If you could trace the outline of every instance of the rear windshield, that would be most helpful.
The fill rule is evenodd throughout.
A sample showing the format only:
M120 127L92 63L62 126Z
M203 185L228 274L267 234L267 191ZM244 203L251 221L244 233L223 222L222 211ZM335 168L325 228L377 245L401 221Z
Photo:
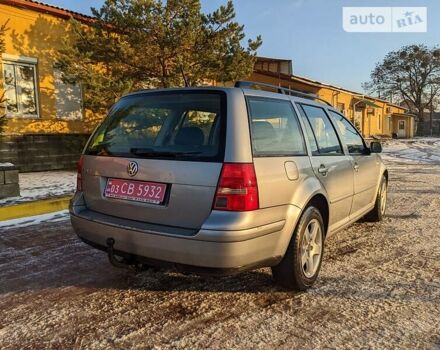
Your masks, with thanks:
M211 161L222 161L224 156L225 123L224 116L225 95L220 92L177 92L165 93L148 93L129 96L121 99L111 110L108 116L94 134L85 153L91 155L121 157L148 158Z

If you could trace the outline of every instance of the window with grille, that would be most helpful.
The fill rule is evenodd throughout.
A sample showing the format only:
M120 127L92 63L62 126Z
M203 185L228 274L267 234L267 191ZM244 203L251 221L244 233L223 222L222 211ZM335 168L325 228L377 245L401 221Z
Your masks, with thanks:
M37 86L36 63L28 63L3 60L4 95L6 111L8 116L38 117L38 101Z

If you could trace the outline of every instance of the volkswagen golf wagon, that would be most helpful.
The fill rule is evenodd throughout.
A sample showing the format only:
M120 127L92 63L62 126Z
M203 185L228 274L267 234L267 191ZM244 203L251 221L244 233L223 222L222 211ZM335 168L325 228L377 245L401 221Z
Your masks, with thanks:
M122 98L112 107L107 116L91 137L78 164L77 189L70 206L71 222L77 234L84 242L107 252L111 263L117 266L166 266L200 274L231 274L244 270L270 266L275 281L286 288L303 291L314 284L320 270L326 238L365 216L374 221L381 221L386 207L388 172L380 157L381 145L377 141L368 145L351 122L338 111L313 95L258 83L238 82L234 88L213 87L165 89L135 92Z

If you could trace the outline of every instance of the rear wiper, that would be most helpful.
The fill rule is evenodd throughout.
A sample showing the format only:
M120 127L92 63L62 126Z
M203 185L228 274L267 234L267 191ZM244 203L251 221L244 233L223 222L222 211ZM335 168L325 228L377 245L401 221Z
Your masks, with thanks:
M108 154L110 154L110 152L108 150L108 145L112 144L110 143L112 142L102 142L98 144L93 146L88 149L88 152L94 154L98 154L103 151Z
M198 151L188 152L180 152L160 151L156 151L150 148L131 148L130 151L133 155L139 156L152 157L174 157L190 155L195 155L203 153Z

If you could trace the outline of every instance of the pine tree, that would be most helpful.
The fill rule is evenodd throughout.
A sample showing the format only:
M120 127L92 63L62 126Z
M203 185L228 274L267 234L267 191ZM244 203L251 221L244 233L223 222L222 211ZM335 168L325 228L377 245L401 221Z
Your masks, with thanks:
M106 0L101 9L92 9L95 20L87 25L71 20L71 35L59 53L59 66L63 73L63 79L68 82L79 82L83 85L85 93L85 106L96 112L103 112L118 98L127 92L143 88L189 86L193 86L211 81L222 82L232 81L250 76L255 60L256 51L262 43L260 35L254 40L248 40L246 48L241 45L245 37L244 27L235 21L235 11L231 0L210 14L202 14L200 0Z

